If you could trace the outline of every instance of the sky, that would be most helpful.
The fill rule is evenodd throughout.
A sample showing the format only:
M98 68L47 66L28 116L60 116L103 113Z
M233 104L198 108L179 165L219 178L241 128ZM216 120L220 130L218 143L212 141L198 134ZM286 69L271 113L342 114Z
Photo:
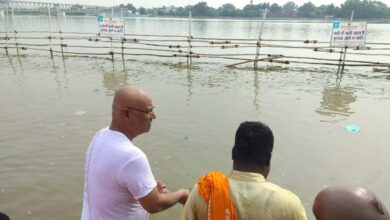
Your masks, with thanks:
M53 3L65 3L76 4L89 5L110 6L122 4L126 4L131 3L137 8L142 7L149 8L165 6L171 6L171 5L179 7L180 6L193 5L199 2L203 1L207 2L207 5L211 7L217 8L224 4L229 3L233 4L237 8L242 8L246 5L250 3L250 0L18 0L21 1L48 2ZM327 5L332 3L339 7L346 0L310 0L312 3L317 6L323 4ZM253 0L253 4L257 4L267 2L271 3L276 3L282 5L290 0ZM309 0L298 0L293 1L299 6L309 1ZM390 0L378 0L384 3L388 6L390 6Z

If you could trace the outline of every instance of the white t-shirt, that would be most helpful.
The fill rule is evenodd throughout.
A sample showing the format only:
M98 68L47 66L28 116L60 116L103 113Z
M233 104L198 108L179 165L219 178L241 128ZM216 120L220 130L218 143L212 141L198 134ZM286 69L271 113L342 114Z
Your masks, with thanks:
M86 154L84 194L83 208L81 220L120 220L124 219L128 220L132 219L137 220L148 219L148 212L143 208L137 199L144 197L151 192L156 185L156 182L153 175L146 155L129 140L124 134L105 128L98 132L92 140Z

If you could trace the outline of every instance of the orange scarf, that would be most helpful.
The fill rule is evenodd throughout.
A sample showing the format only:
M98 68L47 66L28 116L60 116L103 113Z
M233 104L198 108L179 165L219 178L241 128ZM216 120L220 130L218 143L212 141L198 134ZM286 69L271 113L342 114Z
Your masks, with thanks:
M200 177L197 184L198 186L200 196L202 197L208 206L208 220L235 220L236 218L235 208L231 199L229 188L228 179L222 172L210 172L201 177Z

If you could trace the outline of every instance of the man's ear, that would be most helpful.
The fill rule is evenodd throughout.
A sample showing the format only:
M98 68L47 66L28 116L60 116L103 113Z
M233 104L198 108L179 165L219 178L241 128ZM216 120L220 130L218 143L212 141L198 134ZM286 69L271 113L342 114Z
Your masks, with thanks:
M375 197L372 203L380 214L383 215L389 214L388 213L388 212L381 202L381 201L376 198Z
M272 154L270 154L266 161L266 166L270 167L271 160Z

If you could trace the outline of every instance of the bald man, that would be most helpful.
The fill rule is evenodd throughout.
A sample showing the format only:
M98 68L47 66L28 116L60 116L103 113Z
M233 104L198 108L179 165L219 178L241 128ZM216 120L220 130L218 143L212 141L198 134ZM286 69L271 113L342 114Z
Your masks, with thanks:
M148 218L148 213L157 213L174 205L179 202L184 204L189 194L188 190L182 189L175 192L170 192L162 181L156 181L151 170L150 165L146 156L141 149L135 146L132 142L134 138L150 130L152 121L156 118L152 101L148 94L141 89L129 87L123 87L116 92L113 100L112 109L112 120L110 126L102 129L95 135L90 144L86 155L83 209L81 219L90 220L100 219L104 220L125 219L143 220Z
M375 194L365 188L348 186L335 186L333 187L329 187L319 192L315 199L313 206L313 212L317 220L390 220L390 217L388 212L384 206L375 195Z

